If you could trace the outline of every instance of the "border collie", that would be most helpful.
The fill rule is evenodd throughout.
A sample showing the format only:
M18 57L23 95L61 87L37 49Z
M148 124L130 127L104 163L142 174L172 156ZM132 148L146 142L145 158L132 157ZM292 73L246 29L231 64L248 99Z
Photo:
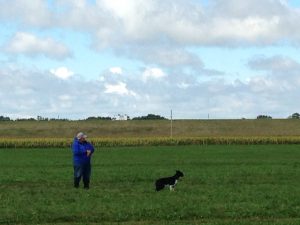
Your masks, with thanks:
M159 190L165 189L163 188L167 185L169 185L170 191L174 191L175 186L180 177L183 177L184 175L181 171L177 170L176 169L176 174L173 176L169 177L161 178L157 180L156 180L155 184L156 188L156 191L161 191Z

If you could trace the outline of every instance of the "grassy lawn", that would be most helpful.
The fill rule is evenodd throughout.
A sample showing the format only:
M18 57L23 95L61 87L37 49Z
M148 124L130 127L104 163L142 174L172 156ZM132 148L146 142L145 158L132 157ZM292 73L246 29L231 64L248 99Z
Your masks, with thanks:
M72 170L71 149L0 149L0 224L132 224L271 224L300 224L300 145L275 145L225 146L212 146L149 147L137 148L113 148L97 149L94 156L91 185L91 190L76 189L72 188ZM174 193L167 189L160 192L154 192L154 180L159 177L173 175L177 168L185 172L185 176L178 184Z

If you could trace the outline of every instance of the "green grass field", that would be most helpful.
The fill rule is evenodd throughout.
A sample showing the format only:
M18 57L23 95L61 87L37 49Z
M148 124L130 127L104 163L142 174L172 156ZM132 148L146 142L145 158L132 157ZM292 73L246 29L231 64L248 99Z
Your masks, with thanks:
M0 224L126 224L130 225L139 224L244 224L277 224L300 224L300 145L285 145L227 146L212 146L149 147L137 148L113 148L97 149L93 159L92 181L90 190L72 189L72 170L71 149L0 149ZM157 177L172 175L177 168L185 172L185 177L178 184L175 192L171 192L167 189L157 193L154 189L154 182Z

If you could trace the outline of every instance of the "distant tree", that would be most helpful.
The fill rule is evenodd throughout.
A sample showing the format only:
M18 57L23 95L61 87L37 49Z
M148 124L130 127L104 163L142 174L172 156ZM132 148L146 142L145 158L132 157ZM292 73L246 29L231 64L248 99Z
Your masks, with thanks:
M37 120L40 121L49 121L49 119L45 117L39 116L37 116Z
M135 117L131 119L134 120L165 120L167 119L159 115L151 114L146 115L148 116Z
M69 119L63 118L51 118L48 120L53 121L69 121Z
M32 118L17 118L16 121L36 121L36 119Z
M10 121L10 118L8 117L0 116L0 121Z
M289 117L289 118L294 119L300 119L300 114L298 113L294 113L290 116Z
M272 119L272 117L267 115L261 115L257 116L257 119Z

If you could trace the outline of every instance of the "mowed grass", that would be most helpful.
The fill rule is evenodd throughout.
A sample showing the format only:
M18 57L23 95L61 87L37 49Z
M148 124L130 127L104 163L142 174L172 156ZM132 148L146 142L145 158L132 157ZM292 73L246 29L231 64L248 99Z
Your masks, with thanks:
M96 149L93 160L91 190L76 189L72 187L72 171L71 149L0 149L0 224L129 224L236 224L240 225L253 224L300 224L300 145L279 145L225 146L202 146L111 148ZM154 192L154 180L159 177L173 175L176 169L182 170L186 176L177 184L175 192L171 192L167 189L160 192Z

